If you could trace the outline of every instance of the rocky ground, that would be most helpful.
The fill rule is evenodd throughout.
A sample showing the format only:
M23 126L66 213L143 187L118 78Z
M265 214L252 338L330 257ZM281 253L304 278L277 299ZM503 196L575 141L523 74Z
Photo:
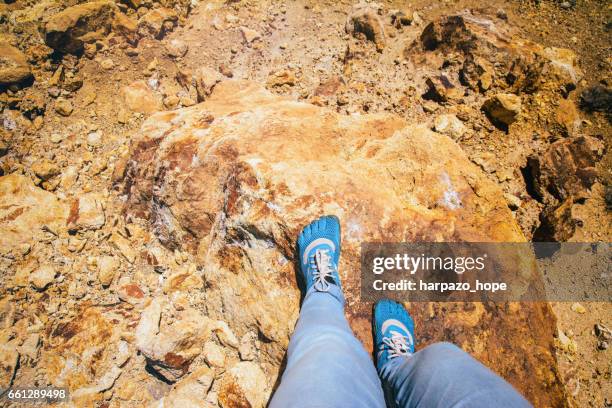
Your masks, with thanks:
M73 406L264 406L274 388L300 302L293 269L293 241L300 227L317 213L332 212L342 216L348 258L358 259L358 243L363 240L460 239L502 241L609 241L612 234L610 154L610 7L604 2L449 1L397 3L163 0L92 1L15 1L0 5L0 294L0 387L57 385L71 389ZM570 302L550 304L452 304L410 305L424 344L441 339L453 340L491 366L526 394L536 406L612 406L610 351L610 303ZM368 306L358 303L357 261L346 259L342 269L349 293L348 316L358 336L369 346ZM336 189L310 184L305 172L335 180Z

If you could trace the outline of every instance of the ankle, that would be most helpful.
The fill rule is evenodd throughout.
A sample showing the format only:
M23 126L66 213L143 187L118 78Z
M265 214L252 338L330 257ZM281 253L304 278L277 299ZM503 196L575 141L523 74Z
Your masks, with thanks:
M314 286L311 286L306 292L304 299L305 302L307 298L319 294L316 296L330 296L340 303L343 308L345 304L345 300L342 289L339 285L332 284L327 291L321 291L317 290Z

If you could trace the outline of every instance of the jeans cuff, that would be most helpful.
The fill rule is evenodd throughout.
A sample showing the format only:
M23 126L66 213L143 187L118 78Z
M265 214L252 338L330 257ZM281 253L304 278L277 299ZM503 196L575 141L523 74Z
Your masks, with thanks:
M311 294L316 293L328 294L333 297L340 303L343 308L345 304L345 299L343 295L342 289L337 285L331 285L328 291L326 292L321 291L317 291L313 286L308 290L304 299L308 298Z

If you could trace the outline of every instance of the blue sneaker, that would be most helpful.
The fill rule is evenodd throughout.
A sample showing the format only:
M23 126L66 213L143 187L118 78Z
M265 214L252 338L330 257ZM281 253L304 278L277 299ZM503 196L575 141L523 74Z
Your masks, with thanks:
M341 247L340 226L338 218L334 216L324 216L306 226L299 235L297 243L300 260L301 271L304 278L307 293L311 287L320 292L327 292L334 285L340 286L340 280L338 272L338 265Z
M399 303L386 299L382 299L376 305L374 311L373 327L378 371L391 359L399 357L406 357L411 356L414 352L414 324L413 320L404 307Z

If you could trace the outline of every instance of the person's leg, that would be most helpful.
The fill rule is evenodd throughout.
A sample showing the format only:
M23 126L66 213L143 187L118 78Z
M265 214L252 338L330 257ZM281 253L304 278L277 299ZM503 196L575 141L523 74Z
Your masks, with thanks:
M410 316L401 304L388 300L382 300L376 305L374 313L374 323L375 347L377 347L377 368L382 381L388 404L401 408L416 407L468 407L472 408L489 407L530 407L530 405L511 385L459 348L449 343L436 343L414 354L414 324Z
M340 251L340 230L337 217L324 217L305 227L298 240L298 249L301 269L307 291L296 327L289 344L286 367L280 384L270 403L270 408L305 407L384 407L385 403L380 380L371 360L361 343L354 336L344 316L344 301L337 268Z
M289 343L286 368L281 383L270 404L270 408L304 407L385 407L385 401L379 378L370 357L361 344L354 336L344 316L342 303L330 293L311 291L305 298L298 323ZM338 288L336 293L342 296Z
M455 345L448 343L435 343L410 356L400 357L389 360L379 372L388 396L401 408L414 407L468 407L472 408L487 407L527 407L531 406L511 385Z

